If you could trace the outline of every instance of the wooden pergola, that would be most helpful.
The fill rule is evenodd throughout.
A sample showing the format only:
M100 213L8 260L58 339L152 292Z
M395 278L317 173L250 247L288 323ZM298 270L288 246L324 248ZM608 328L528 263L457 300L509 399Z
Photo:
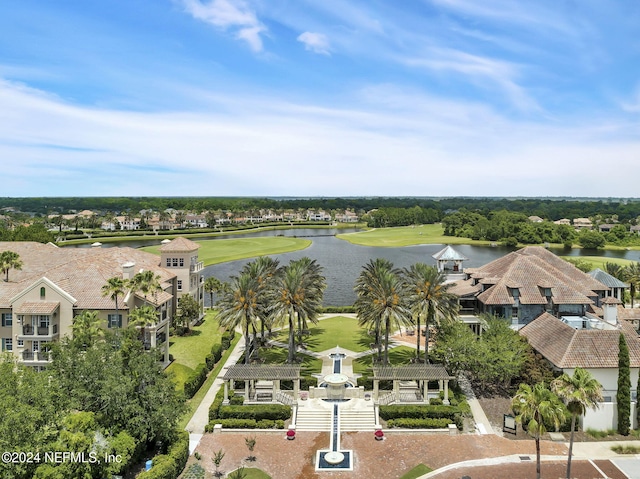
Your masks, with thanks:
M247 400L251 397L250 393L255 391L255 398L257 401L261 397L270 397L272 401L280 390L280 382L284 380L289 380L293 381L293 397L297 399L300 386L301 377L300 373L301 365L296 365L245 364L236 364L229 367L223 376L224 388L224 400L223 404L228 404L229 381L245 381L245 390L244 395Z
M455 378L446 371L443 365L437 364L410 364L399 366L373 366L373 398L377 403L379 396L379 381L384 380L389 380L393 381L393 392L397 400L400 396L400 383L406 381L416 381L419 385L422 381L423 400L428 402L428 385L429 381L439 381L439 391L444 391L444 395L443 404L449 404L448 391L449 381Z

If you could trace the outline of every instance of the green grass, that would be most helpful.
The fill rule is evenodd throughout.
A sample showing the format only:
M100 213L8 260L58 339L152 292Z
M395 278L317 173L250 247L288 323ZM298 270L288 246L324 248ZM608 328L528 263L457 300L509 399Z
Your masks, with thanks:
M259 351L259 357L265 360L265 363L270 364L285 364L287 360L288 350L284 348L276 347L269 348L261 348ZM298 354L298 358L302 360L302 375L310 375L316 373L320 373L322 369L322 360L305 354Z
M618 454L622 454L635 455L639 453L640 453L640 447L632 445L615 445L611 447L611 450L617 453Z
M416 354L416 350L407 346L399 346L389 350L389 360L392 365L402 365L411 363ZM371 371L372 361L377 352L358 358L353 361L353 371L357 374L371 375Z
M187 403L187 410L185 414L178 424L178 429L184 429L200 404L208 391L224 366L236 345L241 338L241 334L236 334L235 337L230 346L224 353L221 359L210 373L205 382L194 396Z
M243 477L246 479L271 479L271 476L270 476L266 473L260 469L256 468L249 468L245 467L242 471L246 474ZM233 470L231 474L232 476Z
M593 269L599 268L604 271L606 263L612 263L620 265L624 267L630 265L635 261L619 258L615 258L600 256L562 256L560 257L566 260L569 259L578 259L589 263Z
M178 336L174 335L170 336L170 345L169 352L174 356L174 362L167 368L166 372L172 375L178 389L182 389L185 380L196 368L199 364L204 363L206 356L210 353L212 345L221 341L222 332L215 317L215 312L208 310L204 320L200 325L193 327L190 335L186 336Z
M420 464L415 467L403 475L400 479L415 479L425 474L432 472L434 470L423 464Z
M366 246L389 247L398 247L421 244L460 244L489 245L490 241L479 241L466 238L450 236L444 236L444 229L441 224L424 225L388 228L380 228L362 232L336 235L336 237L354 244Z
M369 350L372 339L367 333L365 328L359 327L355 318L340 316L336 316L319 321L317 325L310 325L310 335L304 339L307 349L316 352L320 352L335 348L337 345L342 348L357 352ZM282 331L277 335L278 341L287 342L288 334L288 329Z
M198 251L198 257L200 261L203 261L205 266L231 261L261 256L285 253L304 249L311 245L312 240L289 237L258 237L254 238L241 238L195 241L202 246ZM160 245L145 247L140 249L144 251L159 255Z

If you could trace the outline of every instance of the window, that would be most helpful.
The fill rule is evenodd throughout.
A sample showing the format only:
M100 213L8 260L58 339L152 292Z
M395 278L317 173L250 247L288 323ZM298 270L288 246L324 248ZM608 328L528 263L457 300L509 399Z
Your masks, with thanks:
M178 267L178 258L172 258L172 266L174 267Z
M177 280L177 290L180 291L182 290L182 280Z
M180 267L184 267L184 258L179 258L179 265Z
M169 267L171 266L171 258L166 258L166 266Z
M1 324L3 327L8 327L12 326L12 313L2 313L2 317Z
M518 318L518 308L516 307L512 307L512 318Z
M23 339L18 339L17 342L17 347L21 348L24 347L24 343Z
M41 287L40 290L40 297L41 299L45 299L46 293L45 287Z
M122 326L122 315L120 314L108 314L108 318L107 323L108 328L121 328Z
M12 351L13 349L13 345L12 338L2 338L2 351Z
M34 352L38 352L40 349L40 342L38 341L33 341L32 344L32 351Z
M50 319L48 315L40 315L39 318L39 327L42 328L48 328L49 326Z

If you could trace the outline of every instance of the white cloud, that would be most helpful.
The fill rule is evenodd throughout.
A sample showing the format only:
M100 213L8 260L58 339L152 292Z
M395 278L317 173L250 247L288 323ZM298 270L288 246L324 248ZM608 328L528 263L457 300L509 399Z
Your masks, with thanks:
M256 52L261 52L263 48L261 33L266 32L266 28L258 19L254 11L242 0L212 0L208 3L204 3L200 0L182 0L185 10L195 18L210 24L225 31L229 30L233 31L236 37L247 42L252 50Z
M305 49L319 54L330 55L330 47L328 39L325 34L309 32L308 31L301 34L297 37L297 40L305 45Z

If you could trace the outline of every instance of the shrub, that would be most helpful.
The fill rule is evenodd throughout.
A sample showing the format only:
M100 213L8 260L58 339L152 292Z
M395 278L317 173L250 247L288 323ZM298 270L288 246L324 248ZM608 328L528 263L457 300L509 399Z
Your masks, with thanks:
M175 439L168 449L167 454L157 456L153 458L153 467L148 471L143 472L137 476L137 479L176 479L180 474L185 466L189 456L189 433L186 431L178 431Z
M379 406L379 417L387 421L393 419L407 418L408 419L425 419L429 418L436 419L446 419L452 423L455 419L456 415L461 415L461 411L459 407L442 405L441 406L423 405L389 405L389 406Z
M229 398L230 405L243 405L244 401L244 396L241 396L235 395Z
M193 397L205 381L207 377L208 371L206 364L200 364L193 373L189 376L185 382L184 387L184 393L186 398L189 399Z
M247 419L252 419L256 421L263 419L267 419L274 420L278 419L285 420L291 418L291 408L288 406L276 404L264 404L266 405L236 406L220 406L218 416L222 419L230 418Z
M208 370L211 371L215 366L216 361L214 355L212 354L208 354L205 359L205 362Z
M309 390L309 387L316 387L318 384L318 380L315 378L311 376L303 376L300 383L300 389L303 390Z
M219 416L219 410L224 400L224 389L220 388L215 397L209 409L209 420L216 420Z
M214 362L217 363L221 359L223 351L222 350L221 344L216 343L212 346L211 350L211 354L212 354L214 358Z
M424 419L406 418L398 418L398 419L387 420L387 427L392 428L426 429L434 429L447 428L450 421L446 419L442 419L428 418Z
M429 400L429 404L432 405L443 405L443 399L439 398L432 398Z

